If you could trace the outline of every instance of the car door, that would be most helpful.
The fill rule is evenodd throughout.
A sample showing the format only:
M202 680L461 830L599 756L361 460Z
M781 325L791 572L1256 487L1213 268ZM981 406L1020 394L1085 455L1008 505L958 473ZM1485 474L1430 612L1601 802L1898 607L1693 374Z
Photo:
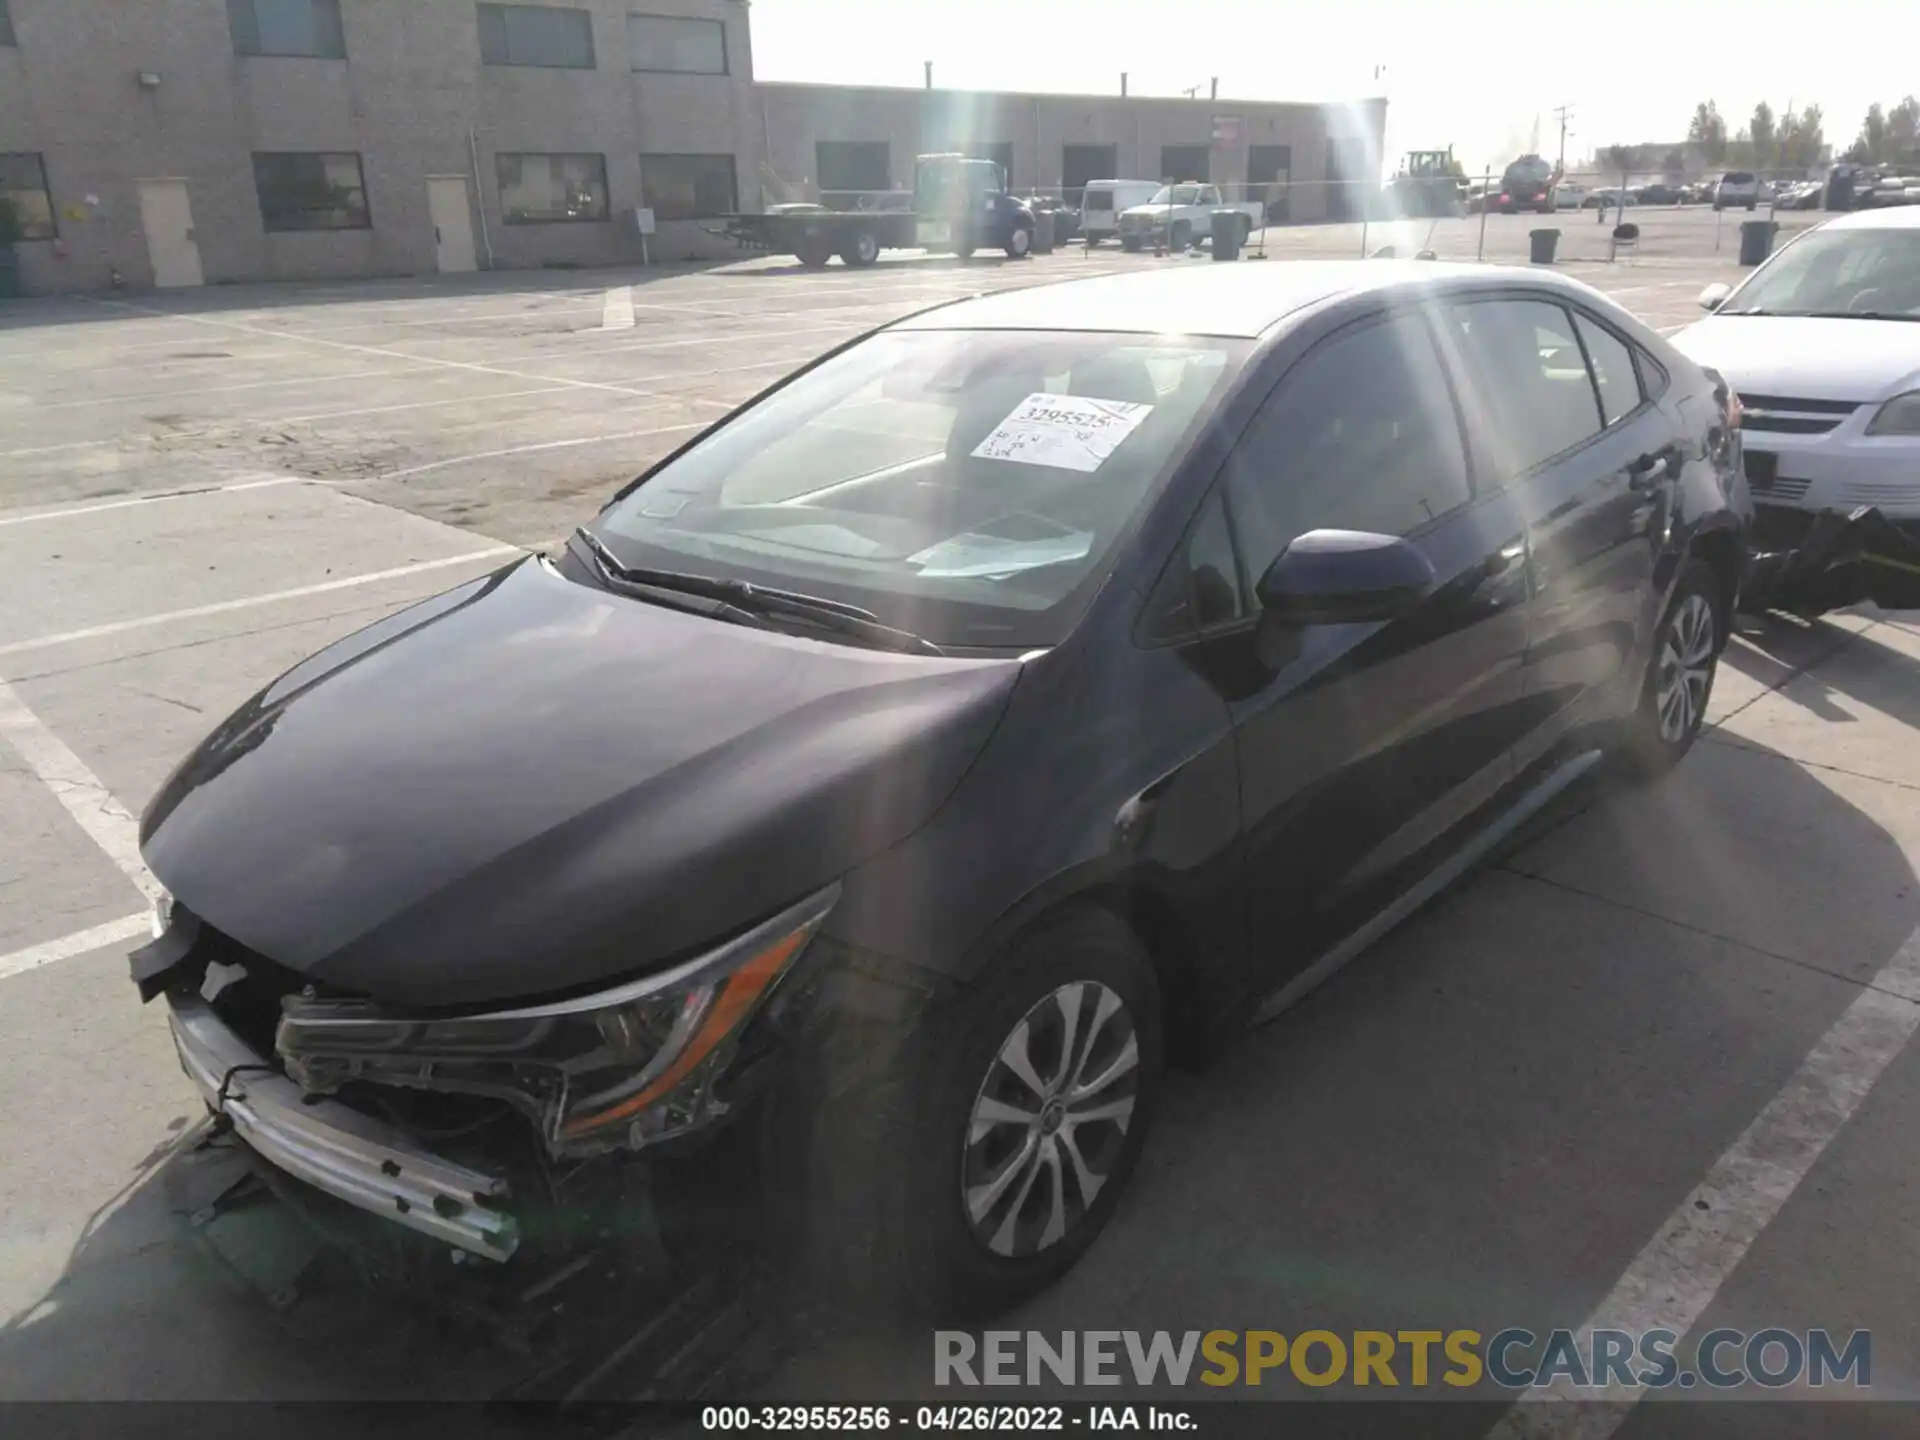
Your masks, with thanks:
M1522 768L1544 755L1571 728L1603 713L1622 687L1636 684L1635 659L1658 617L1654 564L1667 527L1681 457L1664 414L1646 400L1631 350L1621 337L1585 311L1539 294L1474 298L1444 306L1443 346L1453 350L1464 378L1464 400L1477 461L1491 481L1514 493L1527 527L1531 601L1526 693L1530 732L1515 752Z
M1507 785L1527 637L1523 523L1509 495L1476 492L1454 398L1427 319L1410 308L1359 322L1321 340L1289 370L1243 434L1226 467L1223 485L1245 585L1251 587L1295 536L1317 529L1361 530L1406 537L1427 556L1438 580L1431 595L1390 622L1286 627L1261 616L1252 635L1254 657L1231 700L1241 774L1250 946L1267 990L1283 984L1446 848L1446 837Z

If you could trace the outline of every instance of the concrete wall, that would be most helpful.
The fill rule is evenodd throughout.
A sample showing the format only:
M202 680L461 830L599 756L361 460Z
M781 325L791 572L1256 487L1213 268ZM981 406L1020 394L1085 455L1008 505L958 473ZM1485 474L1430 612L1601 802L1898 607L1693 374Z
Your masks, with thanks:
M483 66L474 0L341 0L346 59L236 56L223 0L9 0L18 46L0 48L0 151L43 154L61 236L20 246L24 281L31 291L104 289L116 270L133 289L153 282L137 197L141 178L186 181L207 282L428 273L436 266L426 178L477 175L475 227L481 261L503 267L637 263L642 154L732 154L742 209L808 194L819 140L886 140L893 187L910 189L915 154L999 142L1013 146L1013 185L1022 190L1058 188L1067 144L1113 143L1122 176L1161 179L1161 146L1207 145L1211 180L1230 187L1244 182L1250 145L1291 145L1294 220L1321 218L1329 143L1345 145L1349 165L1380 141L1385 102L1343 106L754 83L746 0L563 0L593 15L595 70ZM363 230L266 233L250 160L254 151L345 151L361 155L372 227ZM536 225L503 223L494 156L513 151L604 155L611 219ZM627 14L631 11L718 19L726 25L729 76L632 73L628 61ZM737 254L695 222L663 222L650 250L656 261ZM159 75L158 86L142 87L141 71Z
M152 282L135 187L140 178L181 178L187 182L207 281L421 273L436 268L425 177L474 174L469 131L478 147L480 191L496 265L637 263L641 247L631 211L641 202L641 153L732 153L746 204L757 199L758 144L745 5L738 0L569 0L593 14L597 68L591 71L482 66L474 0L342 0L347 59L235 56L225 0L10 0L19 46L0 49L0 150L43 153L61 239L21 245L23 279L35 291L103 288L115 267L134 288ZM372 229L268 234L253 184L252 151L357 151L362 157ZM502 223L493 155L503 151L590 152L606 157L611 218L606 222L508 226ZM726 23L730 76L633 74L627 61L626 14L638 11L719 19ZM692 223L666 223L652 245L656 259L733 252ZM158 72L158 88L141 88L140 71Z

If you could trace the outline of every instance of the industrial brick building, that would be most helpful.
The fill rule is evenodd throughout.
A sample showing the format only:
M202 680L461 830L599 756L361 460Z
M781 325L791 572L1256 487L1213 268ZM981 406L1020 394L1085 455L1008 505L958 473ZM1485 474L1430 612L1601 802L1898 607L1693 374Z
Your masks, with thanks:
M445 0L0 0L0 187L28 228L18 250L25 289L38 292L249 280L394 275L481 268L620 264L731 254L712 217L768 203L910 187L914 154L956 148L1001 159L1018 190L1064 190L1112 174L1291 187L1290 219L1317 220L1336 210L1344 189L1316 182L1377 171L1385 102L1333 105L867 88L755 81L745 0L588 0L524 5Z

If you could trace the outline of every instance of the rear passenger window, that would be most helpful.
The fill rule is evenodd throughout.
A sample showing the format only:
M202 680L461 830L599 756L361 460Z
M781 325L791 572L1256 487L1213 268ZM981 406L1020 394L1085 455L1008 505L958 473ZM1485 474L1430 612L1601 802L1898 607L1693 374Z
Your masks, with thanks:
M1258 577L1296 536L1315 529L1337 528L1402 536L1469 501L1470 487L1459 425L1442 367L1426 326L1417 316L1403 315L1345 331L1324 342L1299 363L1251 423L1228 465L1229 500L1250 579Z
M1575 314L1575 323L1590 362L1600 399L1605 424L1611 427L1642 404L1642 395L1632 353L1628 346L1609 331L1581 315Z
M1445 312L1469 369L1467 404L1476 432L1485 436L1498 468L1506 476L1526 471L1590 439L1603 428L1593 382L1567 310L1549 301L1488 300L1452 304Z

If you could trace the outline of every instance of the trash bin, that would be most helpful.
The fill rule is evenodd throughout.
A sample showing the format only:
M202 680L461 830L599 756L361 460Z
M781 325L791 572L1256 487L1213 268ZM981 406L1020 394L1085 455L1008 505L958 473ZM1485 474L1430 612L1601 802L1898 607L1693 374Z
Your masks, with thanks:
M1056 232L1055 213L1051 210L1044 209L1035 211L1033 233L1031 239L1031 253L1038 255L1050 254L1055 248L1055 236Z
M19 263L17 251L11 246L0 246L0 299L18 298L23 294L19 276Z
M1554 264L1558 238L1561 232L1558 228L1542 228L1529 231L1530 247L1530 262L1536 264Z
M1769 220L1743 221L1740 227L1739 263L1743 266L1757 266L1768 257L1778 225L1776 221Z
M1241 211L1223 208L1211 211L1211 256L1216 261L1237 260L1240 255L1243 225L1247 223L1247 218Z

